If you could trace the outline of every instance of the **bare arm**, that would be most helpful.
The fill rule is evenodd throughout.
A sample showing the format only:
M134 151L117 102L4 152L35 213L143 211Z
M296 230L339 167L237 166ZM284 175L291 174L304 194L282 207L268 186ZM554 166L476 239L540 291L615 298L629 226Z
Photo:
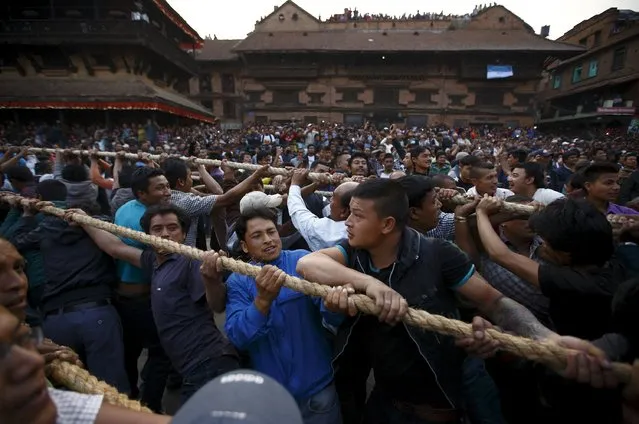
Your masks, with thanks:
M113 258L125 261L139 268L141 267L141 260L142 250L128 245L126 244L116 236L110 233L88 225L82 225L83 230L88 234L98 247Z
M218 183L209 173L203 165L199 165L198 170L201 182L205 185L209 193L217 195L223 195L223 189Z
M478 234L486 251L491 259L503 267L507 269L534 286L539 287L539 263L527 257L514 252L509 249L495 232L486 212L478 208L477 213Z
M18 163L18 161L26 155L27 151L26 149L22 149L11 157L9 152L5 153L3 157L3 161L0 165L0 172L2 172Z
M211 310L216 313L222 313L225 311L226 301L226 286L221 278L217 278L211 279L202 274L202 279L205 287L207 302Z
M251 191L253 186L263 177L264 173L258 170L250 176L225 193L217 197L215 205L217 208L229 206L237 202L247 193ZM266 165L264 168L269 169Z
M506 297L490 285L478 274L474 274L465 284L458 289L459 293L474 303L484 315L486 315L494 324L507 331L512 332L518 335L539 340L558 336L540 323L534 315L524 307L515 301Z
M113 190L120 188L119 177L119 175L123 166L123 161L121 156L117 154L113 168Z
M173 417L168 416L135 411L116 406L103 402L94 423L97 424L111 424L115 423L122 424L169 424Z
M371 281L371 277L347 267L345 258L340 249L333 247L314 252L299 259L297 264L296 271L306 279L321 284L333 286L339 286L347 284L351 284L358 291L365 291Z

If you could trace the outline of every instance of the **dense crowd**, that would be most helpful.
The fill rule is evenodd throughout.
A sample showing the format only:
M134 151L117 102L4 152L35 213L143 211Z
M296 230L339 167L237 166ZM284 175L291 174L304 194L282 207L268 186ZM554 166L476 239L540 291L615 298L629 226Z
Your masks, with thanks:
M472 12L464 15L445 14L442 12L438 13L422 12L418 11L415 13L405 13L399 16L381 13L362 13L356 9L345 8L343 14L336 14L327 19L326 22L380 21L417 21L421 20L426 21L464 19L470 19L482 11L496 4L489 4L477 5Z
M631 422L635 402L628 390L623 397L609 361L630 362L637 357L637 312L639 288L639 171L637 167L637 139L616 128L585 134L546 135L532 128L445 127L412 128L289 123L254 124L232 131L209 125L165 127L149 121L111 126L4 124L0 129L4 150L0 159L0 182L5 193L0 230L0 307L0 340L4 340L2 323L12 315L28 324L24 336L42 343L54 357L80 362L94 375L160 413L165 412L164 393L179 390L184 411L216 377L246 367L275 379L292 397L305 424L492 423ZM506 354L484 332L493 328L572 349L566 367L547 368ZM209 251L201 262L122 238L88 225L72 223L73 214L90 215L125 227ZM0 348L0 414L13 414L8 422L36 422L44 407L21 409L8 394L45 380L41 371L14 379ZM474 337L457 339L399 324L410 307L473 323ZM313 298L283 287L285 273L334 287L324 299ZM221 270L218 258L226 254L263 267L256 278ZM351 294L367 293L380 309L379 318L357 314ZM97 422L101 397L75 405L87 418L76 423ZM38 212L44 201L67 210L67 220ZM162 416L132 416L100 422L166 422ZM531 216L504 209L504 202L535 206ZM202 165L177 156L222 160L219 166ZM252 401L226 408L227 413L242 414ZM231 162L260 165L256 172L239 170ZM31 153L33 146L58 148L54 154ZM287 176L271 176L270 166L290 169ZM54 405L64 410L59 392L49 389ZM318 183L309 179L309 172L330 175ZM148 353L141 371L137 367L143 349ZM217 325L212 314L225 314L224 324ZM103 151L120 152L112 159L99 155ZM20 204L11 193L31 200Z

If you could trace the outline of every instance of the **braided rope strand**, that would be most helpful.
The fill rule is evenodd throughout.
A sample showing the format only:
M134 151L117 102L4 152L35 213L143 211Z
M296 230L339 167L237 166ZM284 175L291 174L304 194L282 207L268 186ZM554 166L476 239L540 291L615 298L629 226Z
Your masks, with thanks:
M90 156L91 152L87 150L59 149L47 148L28 148L29 151L35 153L49 153L60 154L65 152L69 152L78 155ZM208 166L222 166L222 160L195 158L183 156L179 156L178 158L185 161L192 161L196 164ZM313 181L324 184L330 184L335 182L330 174L322 173L309 173L308 178ZM226 162L226 165L232 168L250 171L256 171L262 168L262 165L233 162ZM269 167L269 174L276 175L290 176L293 172L285 168ZM109 157L113 158L118 156L117 152L99 151L96 154L101 157ZM124 157L128 159L139 159L138 154L128 153L124 153ZM159 160L163 157L160 155L149 155L148 158L152 160ZM345 178L340 181L345 182L352 181L349 178ZM170 157L177 157L175 156L167 156Z
M551 367L564 367L569 350L555 344L535 340L503 333L490 328L486 333L489 338L499 341L503 350L523 358L544 364ZM122 237L133 239L163 251L179 254L197 260L202 260L206 252L192 247L116 225L80 214L70 214L69 219L74 222L94 227ZM410 308L403 320L406 324L446 335L458 337L463 336L472 337L473 333L471 324L429 313L423 310ZM286 275L284 286L296 291L312 296L325 297L331 290L329 286L317 284L297 277ZM227 270L255 278L260 271L260 267L227 257L220 257L222 267ZM372 298L361 294L354 294L352 298L358 310L366 314L379 315L379 310ZM629 382L632 368L629 364L619 363L612 363L612 370L618 379L623 382ZM42 206L39 211L60 217L65 216L65 211L51 206ZM11 195L4 195L0 200L6 201L12 197L22 197Z
M130 399L125 395L120 393L113 387L104 382L99 380L84 369L70 363L57 360L55 360L47 366L47 371L53 380L79 393L92 394L100 394L104 396L104 400L110 404L126 408L134 411L152 413L151 410L141 405L139 401Z

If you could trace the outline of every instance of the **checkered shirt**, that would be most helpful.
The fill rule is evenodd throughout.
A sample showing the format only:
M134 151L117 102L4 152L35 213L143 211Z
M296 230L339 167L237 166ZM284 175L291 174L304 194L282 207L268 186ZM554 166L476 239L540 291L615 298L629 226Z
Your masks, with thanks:
M440 212L438 226L430 231L426 232L425 236L429 237L446 240L453 242L455 237L455 228L454 213Z
M175 190L171 190L171 203L180 208L191 218L191 224L186 237L185 244L194 247L196 242L198 225L199 221L202 216L209 215L217 199L216 195L199 196L192 193L187 193Z
M57 409L57 419L56 424L93 424L95 421L103 401L103 395L89 395L49 388L49 394Z
M549 302L548 298L544 296L538 288L532 285L498 264L486 257L483 256L481 266L481 275L495 288L505 295L521 304L531 311L541 322L548 323L550 319L548 310L549 306ZM541 244L540 239L536 238L530 246L529 258L541 263L542 262L538 255L538 249ZM514 248L506 241L509 248L514 251Z

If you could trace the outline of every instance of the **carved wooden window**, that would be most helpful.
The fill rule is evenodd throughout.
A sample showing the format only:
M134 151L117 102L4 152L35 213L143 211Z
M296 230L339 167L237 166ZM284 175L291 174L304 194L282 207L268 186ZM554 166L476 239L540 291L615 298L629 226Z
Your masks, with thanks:
M483 89L478 89L475 93L476 96L475 101L475 106L502 106L503 104L504 94L503 90L492 88L481 88Z
M374 92L374 103L376 104L391 105L395 105L399 103L399 91L394 88L376 88Z
M235 102L228 100L227 100L223 102L223 117L226 118L235 119L236 117L236 106Z
M450 106L465 106L464 100L467 98L467 94L449 94L448 96L450 100Z
M221 75L221 79L222 91L224 93L235 93L235 80L234 75L225 73Z
M342 92L342 102L355 103L359 102L360 101L358 98L359 90L353 89L348 89L343 91Z
M364 116L360 114L345 114L344 117L344 123L348 126L358 126L363 124L364 122Z
M318 121L317 116L304 116L303 120L305 124L317 124Z
M312 104L322 104L322 99L324 95L324 93L308 93L309 99L309 103Z
M258 91L250 91L246 93L248 102L253 103L258 103L262 101L261 98L262 92Z
M536 94L534 93L515 93L516 101L515 106L525 106L527 107L531 106L533 100Z
M299 104L299 92L296 90L278 90L273 92L273 104Z
M427 126L428 119L428 115L411 115L407 117L406 122L406 126L407 128L411 128L415 127L422 128Z
M200 92L204 93L208 93L212 91L211 79L211 75L204 74L199 77L199 88Z
M415 99L414 103L418 104L422 104L426 105L431 104L436 104L436 102L432 101L432 95L437 93L437 90L422 90L418 91L415 91Z

